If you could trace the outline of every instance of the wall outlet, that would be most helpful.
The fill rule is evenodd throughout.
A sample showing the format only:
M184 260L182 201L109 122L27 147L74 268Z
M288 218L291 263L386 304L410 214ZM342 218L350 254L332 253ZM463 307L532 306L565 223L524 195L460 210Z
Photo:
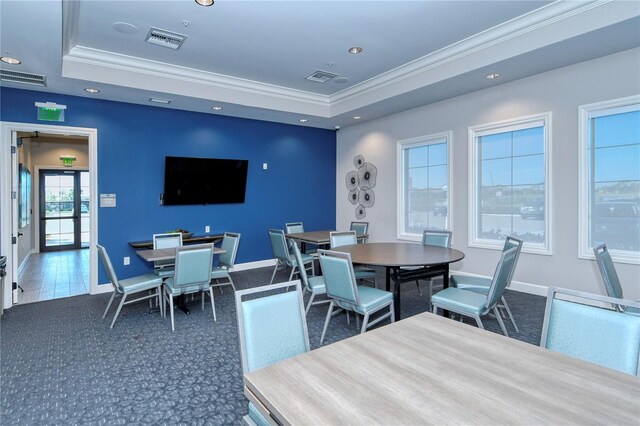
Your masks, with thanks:
M130 257L126 256L123 260L123 263L126 267L126 265L130 265Z
M208 226L205 226L205 233L209 233L210 231L210 226L206 225Z
M263 170L268 170L268 163L263 163L262 168L263 166Z

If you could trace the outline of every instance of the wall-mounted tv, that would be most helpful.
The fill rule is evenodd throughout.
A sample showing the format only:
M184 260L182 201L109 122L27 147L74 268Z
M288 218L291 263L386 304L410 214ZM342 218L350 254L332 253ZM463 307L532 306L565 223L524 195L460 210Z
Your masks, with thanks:
M165 162L163 205L196 205L238 203L245 203L246 184L248 167L248 160L205 158L182 157L166 156Z

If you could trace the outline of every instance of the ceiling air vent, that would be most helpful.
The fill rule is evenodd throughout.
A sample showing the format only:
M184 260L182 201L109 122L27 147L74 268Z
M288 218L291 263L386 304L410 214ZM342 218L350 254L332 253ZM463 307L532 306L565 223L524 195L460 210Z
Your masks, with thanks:
M337 76L336 74L331 73L324 71L317 71L306 77L306 79L312 81L316 82L323 83Z
M0 80L10 82L26 84L41 86L46 86L46 76L36 74L0 69Z
M169 48L176 50L180 48L187 36L155 28L151 28L147 36L145 41L149 42L149 43Z

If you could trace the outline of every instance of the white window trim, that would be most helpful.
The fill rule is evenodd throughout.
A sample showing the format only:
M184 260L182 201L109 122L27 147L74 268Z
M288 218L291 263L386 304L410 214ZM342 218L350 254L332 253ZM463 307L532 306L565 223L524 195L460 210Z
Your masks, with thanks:
M477 214L476 209L478 193L477 189L477 159L476 138L490 134L512 131L541 125L544 127L545 151L545 210L544 214L545 226L545 244L537 244L524 242L522 252L546 255L552 255L552 236L552 211L553 211L551 190L552 186L552 158L551 154L552 140L552 112L543 113L469 127L468 132L469 163L468 218L468 243L469 247L502 250L504 243L499 241L477 238Z
M579 223L578 242L578 257L584 259L596 260L593 251L589 244L589 152L588 147L589 143L588 139L589 135L589 119L595 117L602 116L606 109L607 115L611 114L611 109L620 109L620 112L625 112L625 109L632 110L631 106L640 103L640 94L627 97L578 106L579 120L579 163L578 168L579 176L578 225ZM640 264L640 253L635 255L627 251L613 250L609 250L613 260L618 263Z
M453 192L452 183L453 169L451 153L452 155L453 131L447 131L440 133L420 136L408 139L398 140L396 152L397 164L396 168L397 172L397 233L396 238L399 240L422 242L422 235L413 234L404 232L404 190L403 149L426 145L440 142L444 139L447 145L447 167L448 171L447 178L447 210L446 229L453 232L451 216L453 211L451 200L451 195Z

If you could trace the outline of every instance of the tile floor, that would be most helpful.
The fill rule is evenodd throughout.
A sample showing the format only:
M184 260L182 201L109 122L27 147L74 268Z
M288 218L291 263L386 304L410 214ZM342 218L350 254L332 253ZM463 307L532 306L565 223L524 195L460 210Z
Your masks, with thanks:
M18 294L18 304L23 304L85 294L89 292L89 249L81 249L55 252L37 253L32 254L28 260L27 264L18 277L18 284L25 290Z

